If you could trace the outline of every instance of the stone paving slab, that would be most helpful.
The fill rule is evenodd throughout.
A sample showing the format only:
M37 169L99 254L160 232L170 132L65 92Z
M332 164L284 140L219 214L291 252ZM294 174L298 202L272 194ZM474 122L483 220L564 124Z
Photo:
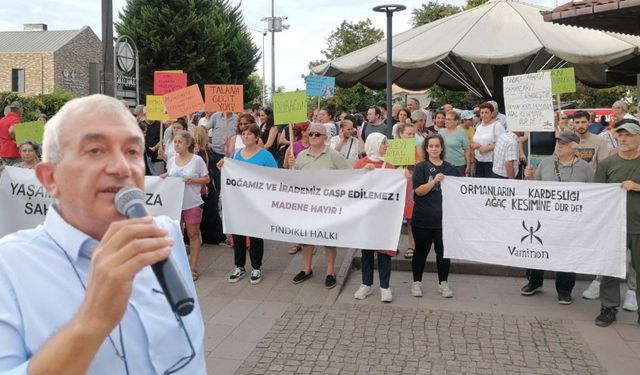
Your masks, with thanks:
M581 338L572 322L566 320L543 317L510 315L505 314L416 309L390 305L362 305L340 304L334 306L293 304L258 343L237 371L237 375L261 374L525 374L606 374L595 356Z

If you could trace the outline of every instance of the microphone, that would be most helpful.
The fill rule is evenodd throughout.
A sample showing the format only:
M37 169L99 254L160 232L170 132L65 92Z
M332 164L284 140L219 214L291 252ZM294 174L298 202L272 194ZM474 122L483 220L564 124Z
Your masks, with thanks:
M172 310L180 316L185 316L191 313L194 307L194 299L191 295L173 257L169 256L168 258L156 263L151 266L159 282ZM117 211L129 218L140 218L149 216L145 206L145 196L143 191L134 186L127 186L120 189L115 196L115 203Z

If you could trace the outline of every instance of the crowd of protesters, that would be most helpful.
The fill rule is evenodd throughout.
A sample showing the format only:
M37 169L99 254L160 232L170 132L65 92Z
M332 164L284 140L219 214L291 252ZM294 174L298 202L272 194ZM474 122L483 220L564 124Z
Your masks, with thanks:
M638 311L636 268L640 268L640 127L623 100L612 104L612 121L596 120L594 114L579 110L569 117L558 113L555 132L519 133L510 130L505 116L494 101L483 102L472 110L460 111L447 104L435 110L427 110L414 97L403 106L396 103L388 113L384 105L369 107L365 114L337 112L333 103L311 112L308 121L293 124L291 134L286 125L274 123L274 112L269 108L256 105L243 113L197 113L172 121L160 122L146 119L144 105L137 106L133 112L146 138L145 161L147 175L182 177L185 182L182 219L190 251L189 259L194 281L199 277L197 266L201 243L226 244L234 248L234 268L227 278L232 284L245 277L246 255L248 250L251 264L250 282L257 285L262 279L263 239L223 233L219 209L220 175L226 157L264 167L309 170L396 168L404 170L407 180L407 192L403 219L410 237L403 256L412 262L413 280L410 293L415 297L422 297L422 280L426 259L432 246L435 250L438 279L437 291L446 299L454 296L448 281L450 264L442 239L442 199L440 184L446 176L465 176L481 178L526 179L567 182L618 182L628 193L627 208L629 261L627 287L621 308L631 311ZM17 101L6 107L6 116L0 119L0 164L32 169L39 161L39 145L29 140L16 145L13 126L21 122L22 106ZM355 299L363 299L372 294L374 259L377 253L381 302L391 302L393 298L389 284L391 273L391 257L397 254L396 249L362 249L362 284L354 294ZM588 299L601 299L602 308L595 324L606 326L614 322L620 302L619 279L597 276L582 295ZM394 166L384 160L388 141L395 138L416 138L415 165ZM317 247L305 244L293 244L289 254L303 253L303 268L293 279L294 284L303 282L313 276L312 261ZM575 273L556 273L556 287L559 304L571 304ZM336 286L336 248L325 247L326 267L325 288ZM537 292L543 285L543 270L527 270L527 283L521 290L522 295L529 296ZM386 119L392 117L392 128Z

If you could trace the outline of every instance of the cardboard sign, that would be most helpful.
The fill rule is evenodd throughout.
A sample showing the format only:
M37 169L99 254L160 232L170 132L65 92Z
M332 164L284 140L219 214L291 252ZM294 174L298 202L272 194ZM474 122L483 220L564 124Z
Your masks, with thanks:
M243 106L244 101L243 96L243 85L235 85L221 84L219 85L205 85L205 111L210 112L243 112Z
M166 70L162 71L156 71L159 73L183 73L183 71L181 70Z
M154 74L154 95L162 95L173 92L180 89L187 87L187 73L169 73L156 71Z
M306 92L308 96L312 96L331 97L335 95L335 77L331 77L315 76L314 75L306 77Z
M164 104L163 97L154 95L146 95L146 119L154 121L156 120L161 121L165 121L170 119L166 111Z
M568 68L556 69L550 70L551 74L552 92L554 95L558 94L567 93L571 93L576 92L575 72L573 66Z
M307 120L307 96L305 91L297 91L293 92L285 92L273 94L274 120L275 124L284 124L301 122Z
M42 144L44 129L44 121L35 121L33 122L28 122L16 124L14 127L15 139L18 145L22 142L28 140L33 141L39 144Z
M167 110L168 116L171 118L176 119L182 116L188 115L194 112L200 111L204 108L204 104L198 85L195 84L190 86L168 94L163 96L164 104Z
M508 128L511 131L554 131L554 111L551 84L551 73L547 71L535 73L503 77L504 97Z
M388 148L385 157L385 161L396 166L415 165L415 154L416 142L415 138L406 138L404 139L396 139L388 140Z

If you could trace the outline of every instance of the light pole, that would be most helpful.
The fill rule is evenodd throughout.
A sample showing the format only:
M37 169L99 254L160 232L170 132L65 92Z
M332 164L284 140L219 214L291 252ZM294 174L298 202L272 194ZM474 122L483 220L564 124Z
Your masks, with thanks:
M102 23L101 27L102 31L102 60L103 66L102 89L102 93L106 95L116 97L114 82L114 70L113 57L114 53L113 42L113 10L112 0L102 0L101 3Z
M271 0L271 17L266 17L261 19L261 21L267 21L267 31L271 32L271 50L272 54L271 65L271 91L272 97L276 90L275 81L275 32L281 32L285 29L289 29L289 25L284 25L283 21L287 19L287 17L275 17L274 2L276 0Z
M373 8L373 11L378 12L385 12L387 17L387 42L386 55L387 59L386 66L386 96L387 111L391 111L392 105L392 28L392 22L393 12L402 11L406 9L407 6L395 4L388 4L386 5L380 5ZM387 120L388 133L390 133L393 126L393 117L387 114L386 122Z
M265 90L266 82L265 56L265 38L267 34L268 30L260 30L249 28L249 30L256 32L258 32L262 34L262 57L261 55L262 63L262 85L261 89L262 95L262 106L264 107L266 104L266 94Z

